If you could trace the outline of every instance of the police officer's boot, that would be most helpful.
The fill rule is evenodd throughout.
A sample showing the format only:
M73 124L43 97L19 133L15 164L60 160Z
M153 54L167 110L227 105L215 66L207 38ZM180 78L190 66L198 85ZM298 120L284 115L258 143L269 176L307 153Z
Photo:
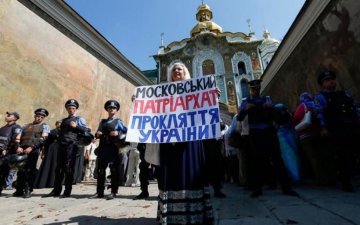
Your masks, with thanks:
M106 199L107 200L111 200L115 198L116 197L116 193L112 193L108 195Z
M136 200L145 199L149 197L149 192L147 191L143 191L132 200Z
M28 184L26 184L24 190L23 198L30 198L31 196L31 192Z
M17 186L16 189L16 190L13 194L14 197L20 197L24 195L24 192L22 187Z
M71 193L71 191L72 189L68 187L65 187L65 189L62 195L61 194L61 198L66 198L70 197Z
M89 199L103 198L104 197L104 193L96 193L88 198L91 198Z
M61 191L62 190L58 191L59 190L54 188L49 194L46 194L42 196L42 198L55 197L59 197L61 192Z

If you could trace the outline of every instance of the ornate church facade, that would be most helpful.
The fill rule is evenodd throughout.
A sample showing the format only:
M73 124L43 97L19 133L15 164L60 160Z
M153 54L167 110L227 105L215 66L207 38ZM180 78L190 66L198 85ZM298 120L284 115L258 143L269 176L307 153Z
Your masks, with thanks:
M221 91L220 102L221 109L223 113L236 114L242 98L248 96L248 91L247 82L251 80L260 78L278 47L280 42L271 38L268 31L264 31L263 35L263 39L257 39L249 26L250 30L248 34L240 32L223 32L221 27L212 21L213 14L210 8L207 4L202 4L197 8L196 18L198 22L190 32L190 37L179 41L173 41L169 45L160 47L157 53L153 56L157 64L158 79L159 83L168 81L169 71L170 67L176 62L182 62L187 66L192 77L199 77L207 75L212 75L216 77L217 85Z

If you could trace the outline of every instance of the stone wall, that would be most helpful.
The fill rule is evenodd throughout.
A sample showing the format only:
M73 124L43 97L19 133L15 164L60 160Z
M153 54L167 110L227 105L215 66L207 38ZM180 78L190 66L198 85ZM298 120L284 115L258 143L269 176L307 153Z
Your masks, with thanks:
M338 88L349 90L359 104L360 102L360 78L359 74L360 68L359 58L360 52L360 1L356 0L335 0L331 1L296 48L264 90L264 94L270 94L275 102L281 102L287 105L293 110L298 103L298 96L304 91L308 91L313 94L319 91L320 88L316 81L317 75L322 68L330 68L336 71L337 75ZM309 18L302 18L307 20Z
M54 128L55 121L67 115L64 104L67 99L74 98L78 100L80 104L78 114L84 117L92 129L96 129L100 119L106 116L106 112L103 108L104 102L109 99L117 99L121 105L120 118L128 122L131 103L130 99L135 86L76 43L19 2L15 0L1 0L0 5L0 114L2 122L6 111L18 111L21 117L19 124L31 123L33 119L33 112L36 108L43 107L47 108L50 114L46 122Z

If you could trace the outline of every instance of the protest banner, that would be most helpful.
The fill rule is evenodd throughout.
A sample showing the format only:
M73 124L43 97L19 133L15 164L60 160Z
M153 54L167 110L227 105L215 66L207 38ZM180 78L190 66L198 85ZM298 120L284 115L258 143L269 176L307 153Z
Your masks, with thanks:
M204 76L204 77L185 80L183 81L166 83L157 85L136 87L134 94L135 98L133 102L132 111L128 127L128 131L126 141L130 142L145 143L160 143L181 142L198 140L216 138L221 136L220 127L220 116L218 98L214 76Z

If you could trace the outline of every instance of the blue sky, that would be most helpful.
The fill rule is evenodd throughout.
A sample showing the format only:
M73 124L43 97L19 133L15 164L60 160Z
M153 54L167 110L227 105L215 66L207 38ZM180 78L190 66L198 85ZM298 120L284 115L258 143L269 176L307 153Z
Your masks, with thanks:
M78 13L120 51L126 57L141 70L156 69L155 62L151 56L157 52L160 44L160 34L164 32L164 45L190 37L190 32L197 22L195 16L197 11L197 7L201 4L201 0L91 0L64 0ZM257 38L261 39L265 28L269 30L273 38L282 40L304 3L305 0L230 0L205 0L204 2L209 5L213 13L213 21L222 27L223 31L249 33L247 19L251 19L251 26Z

